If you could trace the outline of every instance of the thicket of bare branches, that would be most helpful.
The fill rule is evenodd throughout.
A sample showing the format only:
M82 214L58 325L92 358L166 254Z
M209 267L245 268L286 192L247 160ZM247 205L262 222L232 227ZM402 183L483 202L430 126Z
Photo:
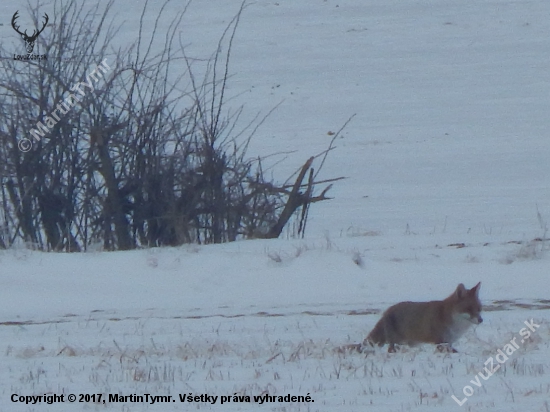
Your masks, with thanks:
M305 229L308 205L326 198L327 187L319 194L314 194L313 156L300 168L292 183L277 184L264 178L261 159L248 159L246 149L262 119L242 129L238 127L239 111L230 115L226 109L225 96L231 47L243 6L228 26L204 72L199 77L178 36L185 10L176 14L166 29L144 27L145 7L141 16L139 38L126 49L113 50L111 46L118 31L109 23L112 1L104 7L84 8L84 2L56 2L50 16L50 24L37 40L34 53L48 55L46 60L14 61L5 45L1 49L0 94L0 178L0 247L6 248L20 241L42 250L80 251L100 242L106 250L125 250L143 246L179 245L187 242L216 243L251 237L277 237L294 214L301 222L301 234ZM26 152L19 149L26 138L32 142L33 148ZM166 39L162 50L151 46L160 37ZM35 9L29 11L38 22L44 11ZM30 133L34 128L43 135L39 141ZM168 12L165 3L157 22ZM39 121L48 128L36 128Z

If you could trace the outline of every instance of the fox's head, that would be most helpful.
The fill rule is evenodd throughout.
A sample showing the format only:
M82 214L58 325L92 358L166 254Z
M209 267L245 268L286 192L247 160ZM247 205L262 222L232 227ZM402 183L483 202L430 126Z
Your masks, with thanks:
M480 315L482 307L479 297L479 291L481 283L480 281L476 286L469 290L465 288L464 284L459 284L453 295L454 304L454 310L456 314L474 324L479 324L484 321Z

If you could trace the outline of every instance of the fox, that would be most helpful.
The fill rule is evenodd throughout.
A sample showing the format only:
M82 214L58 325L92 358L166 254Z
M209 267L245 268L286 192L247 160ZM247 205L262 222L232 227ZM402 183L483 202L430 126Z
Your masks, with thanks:
M437 345L437 349L442 352L457 352L451 345L464 334L470 326L479 324L483 322L481 315L482 306L479 297L480 282L470 290L465 288L464 284L459 284L454 292L444 300L424 302L414 302L408 301L398 303L388 308L363 342L362 347L371 347L389 344L388 352L396 352L395 345L403 345L414 346L420 343L431 343Z

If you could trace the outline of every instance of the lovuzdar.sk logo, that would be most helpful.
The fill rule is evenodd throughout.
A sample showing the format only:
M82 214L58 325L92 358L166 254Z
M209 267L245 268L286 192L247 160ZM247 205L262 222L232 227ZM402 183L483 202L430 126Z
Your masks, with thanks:
M26 29L23 33L19 30L19 26L16 21L18 17L18 11L16 11L13 16L11 22L13 29L21 36L25 43L25 46L27 53L26 55L20 55L14 54L14 60L38 60L47 59L47 55L32 54L34 49L35 42L38 37L42 32L46 26L49 20L48 16L45 12L44 16L44 20L41 29L35 29L32 34L33 35L28 35Z

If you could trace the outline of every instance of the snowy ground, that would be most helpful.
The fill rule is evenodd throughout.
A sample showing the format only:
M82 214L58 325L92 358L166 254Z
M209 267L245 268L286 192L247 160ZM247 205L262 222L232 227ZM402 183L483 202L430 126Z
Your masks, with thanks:
M335 199L312 206L306 239L295 239L290 228L280 240L109 253L54 255L19 249L0 252L0 409L20 411L158 411L162 410L383 411L550 411L550 321L548 220L550 216L550 141L548 137L550 97L550 3L546 1L477 0L453 1L334 0L266 1L251 2L242 17L232 56L230 90L251 118L283 102L260 129L251 147L252 155L294 150L275 172L282 179L329 144L331 136L352 114L356 114L324 166L323 177L348 176L329 192ZM484 323L471 330L455 345L459 354L437 354L430 345L398 353L341 353L340 346L361 341L387 306L402 300L444 299L462 282L471 287L481 280L481 298L485 306ZM185 19L189 51L209 55L239 4L231 1L211 0L193 2ZM531 318L539 326L487 381L479 377L487 361L515 337ZM13 394L24 396L51 394L103 394L100 402L25 405L10 401ZM114 6L129 36L135 32L138 11L130 0L117 0ZM175 402L160 405L143 402L108 402L109 394L171 396ZM254 395L311 396L312 402L254 403ZM180 403L179 394L219 396L216 402ZM0 28L1 38L20 46L7 17ZM22 5L10 0L0 6L3 16L10 16ZM233 394L251 397L251 402L234 402Z
M92 253L77 255L50 255L22 250L3 252L0 256L3 286L1 340L4 349L0 398L8 406L13 392L22 395L91 393L172 395L178 401L169 405L168 410L252 410L259 406L247 403L181 405L177 394L248 395L292 395L312 396L313 403L273 403L262 408L285 411L362 410L370 404L374 410L448 410L459 407L451 396L464 400L463 388L469 384L475 391L462 406L468 410L544 410L550 391L549 370L550 302L544 289L548 256L540 243L518 245L502 242L448 246L441 235L404 235L400 242L388 242L381 236L348 236L316 243L308 240L254 241L207 247L200 246L121 253ZM361 341L378 319L378 312L397 300L444 298L463 280L470 288L478 279L483 282L481 293L485 307L484 322L455 345L460 354L438 354L429 345L389 355L383 350L367 354L341 353L340 346ZM501 368L478 388L469 383L514 336L520 342L520 331L531 318L539 326ZM86 410L166 410L166 406L136 403L79 406ZM27 407L10 405L9 410L44 410L44 404ZM50 408L57 411L74 410L75 406L64 402Z

